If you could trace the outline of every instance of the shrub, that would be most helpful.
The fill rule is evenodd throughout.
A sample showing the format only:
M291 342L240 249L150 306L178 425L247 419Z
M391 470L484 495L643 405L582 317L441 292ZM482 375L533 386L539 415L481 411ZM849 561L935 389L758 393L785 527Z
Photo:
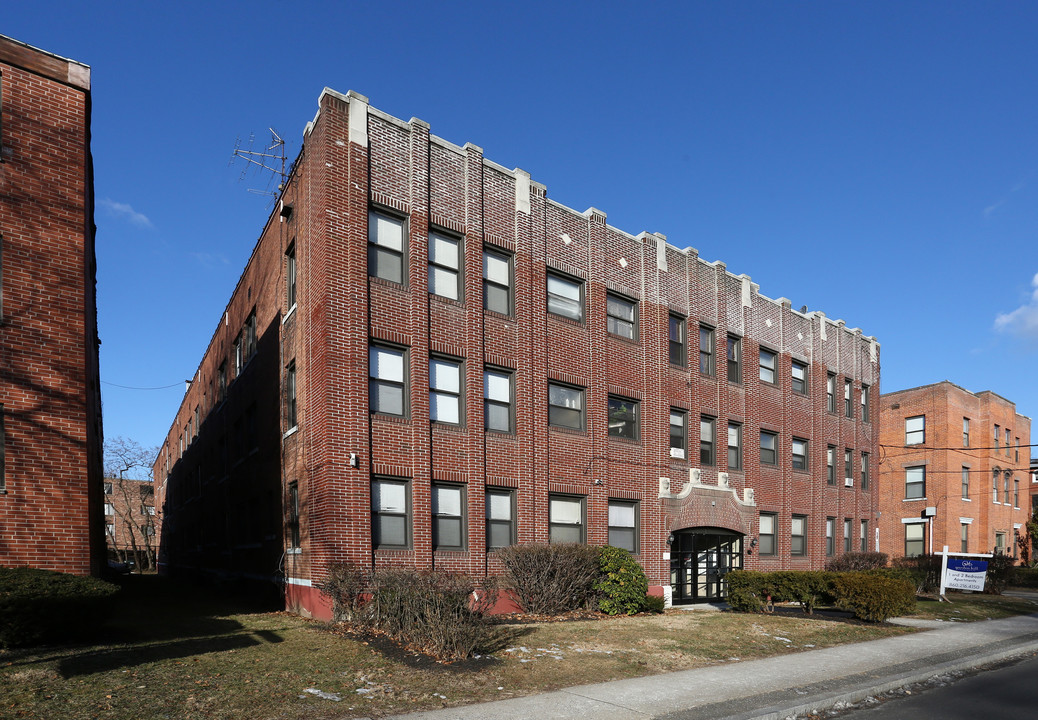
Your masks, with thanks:
M32 645L44 642L57 642L77 639L101 625L109 610L112 596L119 590L118 586L95 578L75 576L57 572L27 568L0 568L0 647L8 647Z
M854 613L855 617L870 622L881 622L893 617L913 612L915 605L915 590L913 584L905 579L864 572L846 572L833 575L831 581L836 606Z
M585 607L594 597L599 571L599 548L586 544L537 544L515 545L499 549L497 553L505 568L509 581L524 612L536 614L554 615Z
M496 601L496 593L485 592L481 601L474 606L472 600L475 583L465 576L439 572L419 573L411 569L389 569L375 571L370 577L370 598L357 615L357 624L368 629L384 633L402 644L436 658L447 661L463 659L491 642L494 632L487 620L485 610Z
M1005 554L995 553L988 561L986 580L983 592L987 594L1001 594L1008 586L1013 575L1015 561L1013 557Z
M768 596L774 597L774 590L770 577L771 573L742 570L734 570L725 575L728 587L728 603L734 610L742 612L764 612Z
M1017 587L1030 588L1038 588L1038 568L1022 567L1017 567L1013 569L1011 577L1010 584Z
M624 614L631 615L639 612L645 608L648 588L648 580L641 566L626 550L610 546L601 547L599 557L599 579L594 588L600 595L598 603L600 610L610 615Z
M816 604L832 602L832 574L824 571L778 571L770 573L773 599L782 601L799 603L805 613L812 614Z
M847 552L828 561L825 566L825 571L836 572L860 571L884 568L888 565L888 554L880 552Z
M918 593L933 593L938 591L940 582L941 564L941 557L937 555L921 555L913 557L901 557L892 559L891 564L893 568L906 571L915 585Z
M665 609L665 599L663 596L655 595L646 595L643 607L643 612L658 614L663 613Z
M360 570L350 562L334 562L327 566L328 578L317 587L331 598L333 605L333 617L335 621L351 621L355 619L362 604L363 594L367 588L370 578L370 573Z

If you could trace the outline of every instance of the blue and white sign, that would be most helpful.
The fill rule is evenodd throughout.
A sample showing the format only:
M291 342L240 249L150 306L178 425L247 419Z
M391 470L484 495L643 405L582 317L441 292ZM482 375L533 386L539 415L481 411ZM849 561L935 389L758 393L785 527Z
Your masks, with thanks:
M945 581L945 586L949 588L977 591L983 591L986 577L987 561L973 558L961 557L948 557Z

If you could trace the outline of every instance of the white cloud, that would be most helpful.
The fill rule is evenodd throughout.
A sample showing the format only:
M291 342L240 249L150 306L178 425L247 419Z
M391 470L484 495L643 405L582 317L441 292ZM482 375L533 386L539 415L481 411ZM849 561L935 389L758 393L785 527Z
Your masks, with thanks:
M229 265L228 259L221 254L215 254L199 252L194 252L190 254L200 265L207 269L213 269L221 265Z
M127 219L130 223L139 227L144 227L149 228L153 227L149 218L145 215L134 210L130 204L116 202L108 198L103 198L99 202L111 215Z
M1038 273L1032 279L1033 290L1027 303L1008 313L1001 313L996 316L994 325L996 330L1013 334L1028 338L1038 339Z

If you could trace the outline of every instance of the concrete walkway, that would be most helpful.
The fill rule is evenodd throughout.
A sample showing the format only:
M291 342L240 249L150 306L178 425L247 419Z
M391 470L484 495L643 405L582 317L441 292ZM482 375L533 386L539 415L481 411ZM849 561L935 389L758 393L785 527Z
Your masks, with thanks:
M720 720L781 719L796 714L827 709L839 702L854 703L864 698L951 671L968 669L1038 650L1038 614L969 623L930 621L932 629L914 634L751 661L612 682L579 686L527 697L394 717L412 720L566 720L637 720L656 718L671 720Z

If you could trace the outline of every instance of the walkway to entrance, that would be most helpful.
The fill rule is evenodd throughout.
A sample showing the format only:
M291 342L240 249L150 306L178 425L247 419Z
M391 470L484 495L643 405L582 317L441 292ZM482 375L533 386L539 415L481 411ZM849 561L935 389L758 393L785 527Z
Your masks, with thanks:
M671 573L672 601L674 605L701 602L716 602L724 600L727 594L727 584L724 578L728 571L743 568L742 534L719 528L690 528L674 532L671 547Z

